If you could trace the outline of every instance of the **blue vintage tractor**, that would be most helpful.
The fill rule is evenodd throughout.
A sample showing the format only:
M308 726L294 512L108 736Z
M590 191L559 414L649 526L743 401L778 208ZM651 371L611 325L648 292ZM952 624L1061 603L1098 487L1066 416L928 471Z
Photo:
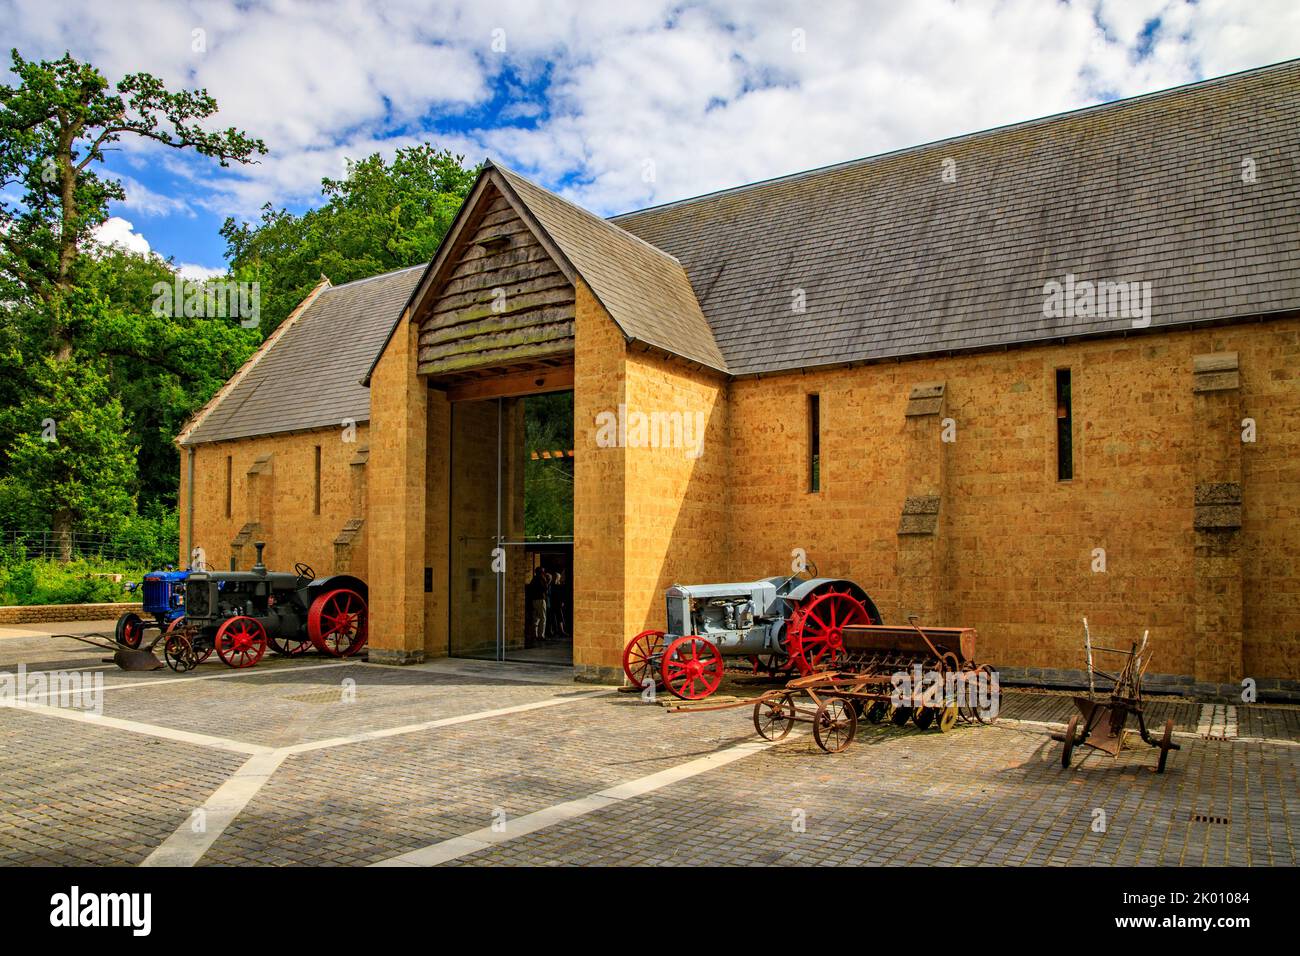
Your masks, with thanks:
M187 570L168 570L148 573L139 584L131 583L126 586L129 591L140 589L142 593L142 605L140 613L132 611L121 615L116 623L115 636L117 642L132 648L139 648L147 630L155 628L161 632L165 631L171 623L184 615L184 597L185 583L191 572Z

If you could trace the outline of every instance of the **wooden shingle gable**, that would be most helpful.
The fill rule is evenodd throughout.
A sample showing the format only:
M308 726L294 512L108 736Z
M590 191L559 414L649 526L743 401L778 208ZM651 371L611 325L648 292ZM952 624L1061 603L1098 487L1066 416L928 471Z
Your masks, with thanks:
M567 355L573 351L575 295L571 267L547 247L547 242L495 183L491 171L480 182L455 238L444 246L431 268L433 282L423 283L423 294L412 311L420 326L418 368L422 375L445 376L487 367L499 367Z

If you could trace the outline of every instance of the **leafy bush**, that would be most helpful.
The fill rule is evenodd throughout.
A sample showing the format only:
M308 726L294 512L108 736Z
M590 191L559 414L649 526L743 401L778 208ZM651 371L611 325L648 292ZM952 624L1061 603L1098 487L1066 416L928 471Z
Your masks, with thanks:
M158 569L178 562L179 536L179 520L176 510L155 509L154 513L128 516L119 523L113 534L114 548L129 564L146 566L150 569Z
M23 559L13 553L13 549L0 549L0 605L37 605L123 602L140 600L139 592L127 592L124 586L127 581L139 581L150 568L117 562L76 560L64 564L50 559ZM108 574L123 574L123 580L117 583Z

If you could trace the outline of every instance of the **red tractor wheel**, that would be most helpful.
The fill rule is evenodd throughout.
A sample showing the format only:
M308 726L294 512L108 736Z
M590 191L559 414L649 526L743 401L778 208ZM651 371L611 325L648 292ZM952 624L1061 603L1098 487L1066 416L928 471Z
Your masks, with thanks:
M255 665L264 655L267 645L267 639L265 630L259 621L250 617L241 616L227 619L218 629L214 641L218 655L229 666L235 668L246 668Z
M851 594L831 590L815 594L800 604L791 617L787 626L786 647L788 658L801 675L829 667L843 655L842 628L847 625L868 624L874 623L864 604Z
M334 657L348 657L356 654L365 646L368 635L368 610L366 602L357 592L347 589L338 589L321 594L312 602L308 617L308 635L311 642L319 651Z
M660 630L646 630L637 635L626 645L622 658L622 668L632 686L645 689L648 681L653 681L661 687L657 672L660 657L664 648L665 632Z
M702 699L716 691L723 678L724 660L718 648L708 640L695 636L687 636L676 639L669 645L663 655L660 669L663 683L672 694L678 698L690 700Z
M287 638L269 637L268 641L271 651L280 656L300 656L312 649L313 644L309 637L295 638Z
M115 638L117 642L131 648L139 648L145 630L145 622L139 615L133 612L128 612L119 617L115 630Z

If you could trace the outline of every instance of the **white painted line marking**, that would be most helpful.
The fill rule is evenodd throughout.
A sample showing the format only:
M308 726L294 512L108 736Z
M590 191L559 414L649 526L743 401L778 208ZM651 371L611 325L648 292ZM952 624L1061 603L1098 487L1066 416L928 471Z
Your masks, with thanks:
M31 675L44 675L90 671L108 671L116 668L115 664L99 664L80 667L44 670L37 670L25 669L24 673ZM16 677L18 673L17 669L18 665L13 665L14 669L0 670L0 674L10 675Z
M336 746L480 720L498 716L586 700L614 692L609 689L510 707L472 713L416 724L274 749L261 748L231 777L214 791L202 807L206 815L205 832L195 833L188 820L142 862L141 866L194 866L230 824L256 795L279 766L290 756Z
M354 665L361 662L341 660L316 664L270 668L258 671L254 668L230 669L221 672L189 677L168 677L164 676L151 680L134 680L117 683L105 683L102 689L106 691L144 687L151 688L159 688L192 682L255 676L265 676L282 672L295 673L318 669ZM40 694L28 695L28 699L41 699L56 695L60 691L51 691Z
M489 827L406 853L371 865L380 866L429 866L438 865L596 811L628 799L641 796L744 758L776 745L766 741L747 741L695 760L617 785L581 798L552 806L506 822L505 829L499 832Z
M462 659L434 658L415 665L402 665L401 670L479 679L566 686L570 686L574 683L571 670L560 666L517 664L513 662L485 662L461 664ZM365 666L393 670L395 666L366 661L358 661ZM608 684L599 686L614 689L617 685ZM547 675L547 669L555 673ZM525 672L522 668L531 669Z
M257 754L270 752L273 748L231 739L149 724L68 708L61 708L22 700L8 701L0 700L0 706L29 711L38 714L86 723L106 728L126 731L147 736L246 754Z
M287 746L284 750L289 753L297 754L349 744L380 739L448 726L582 701L615 693L613 689L591 691L496 709L471 713L389 728L360 732L356 734L330 738Z
M199 832L194 831L193 816L140 863L141 867L182 866L194 866L260 790L288 755L285 751L272 751L254 755L229 778L211 794L201 807L203 825Z

